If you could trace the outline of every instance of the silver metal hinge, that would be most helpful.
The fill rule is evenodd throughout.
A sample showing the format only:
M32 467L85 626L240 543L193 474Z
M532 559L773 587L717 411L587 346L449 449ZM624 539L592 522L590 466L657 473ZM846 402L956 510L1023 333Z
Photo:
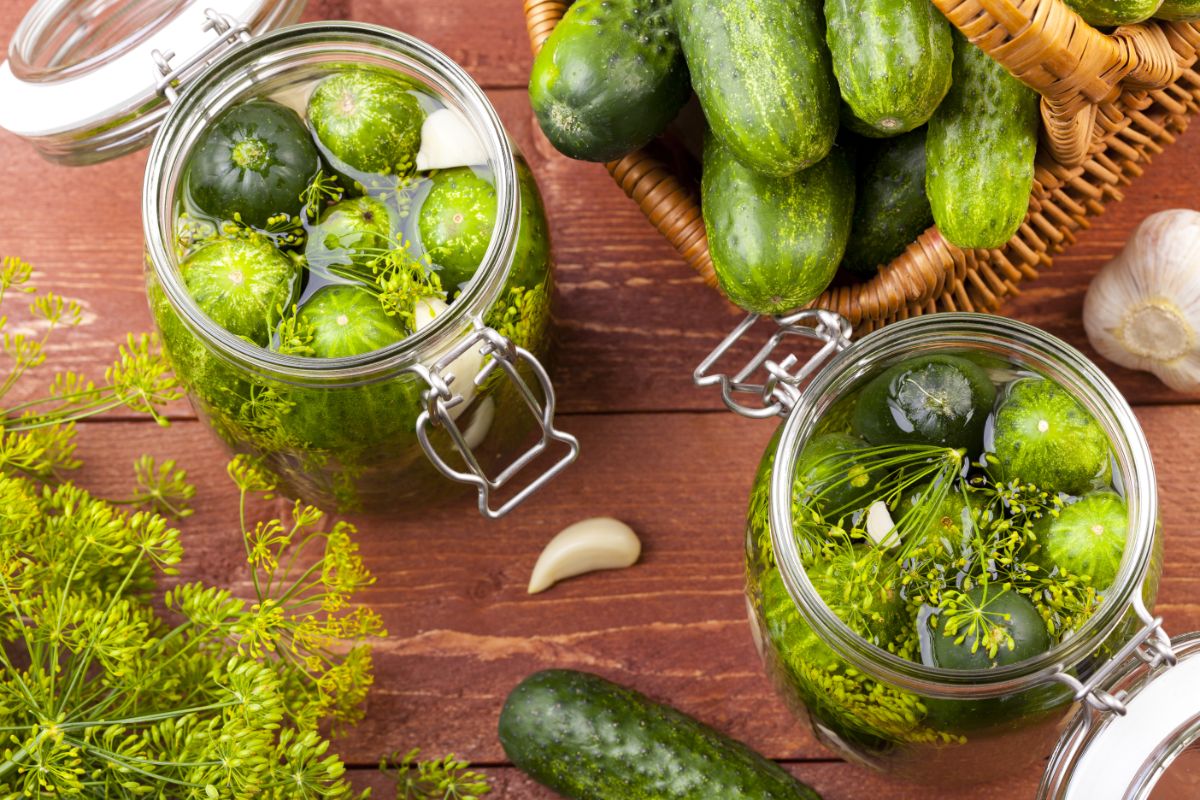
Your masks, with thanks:
M476 486L480 513L492 519L504 516L576 460L580 445L575 437L554 428L555 396L549 376L536 357L490 328L477 328L429 367L418 366L415 370L431 387L424 393L426 408L417 419L416 430L419 441L433 465L449 479ZM446 373L454 361L473 348L490 359L473 379L476 386L481 385L495 369L502 369L538 423L540 430L539 440L493 478L488 476L450 411L463 401L463 394L454 390L454 384L461 377ZM528 483L497 509L491 506L491 494L506 485L531 463L556 443L565 447L564 455ZM428 438L430 426L447 430L456 451L466 464L467 472L451 467ZM517 370L520 362L527 364L539 384L543 398L541 402Z
M749 418L763 419L787 413L799 399L802 383L810 377L833 355L849 346L853 330L848 320L834 312L823 310L806 310L787 315L772 317L778 328L757 353L745 366L732 376L719 372L710 372L716 364L760 319L760 315L750 314L724 339L696 369L693 376L694 383L700 387L719 385L725 405L736 413ZM823 342L823 346L796 370L800 358L790 352L777 362L772 357L776 348L790 335ZM754 383L749 380L760 368L768 372L765 383ZM757 396L759 402L750 404L738 400L741 395Z
M206 20L203 27L204 31L212 31L218 36L197 53L187 59L184 63L177 65L171 63L176 54L172 51L163 52L156 49L151 53L160 76L156 83L156 91L166 99L168 103L174 103L178 97L178 87L188 73L210 60L221 51L250 40L252 36L248 25L227 14L209 8L205 10Z
M1150 616L1140 594L1136 593L1131 606L1143 624L1141 629L1110 659L1084 682L1061 669L1053 676L1055 680L1071 688L1076 702L1083 702L1098 713L1111 713L1123 716L1128 712L1125 704L1126 694L1122 691L1111 693L1101 687L1110 683L1116 673L1131 656L1135 656L1153 668L1161 666L1174 666L1178 661L1169 637L1162 626L1162 618Z

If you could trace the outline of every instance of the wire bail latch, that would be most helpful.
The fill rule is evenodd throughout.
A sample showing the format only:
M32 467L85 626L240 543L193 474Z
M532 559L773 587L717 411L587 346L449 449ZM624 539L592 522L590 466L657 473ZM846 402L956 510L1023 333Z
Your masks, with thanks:
M503 516L541 488L575 460L580 449L576 437L554 428L555 398L553 387L545 369L532 353L518 346L491 328L478 327L428 367L420 365L412 369L430 385L423 395L426 407L417 419L416 428L418 439L428 458L441 473L450 479L475 486L478 491L479 511L492 520ZM489 360L472 380L477 388L495 371L500 368L516 388L526 407L539 422L540 439L493 478L489 478L450 410L464 402L463 394L454 390L455 382L464 378L447 372L455 360L474 348ZM490 495L505 485L555 443L565 445L568 452L498 508L492 509ZM467 472L450 466L430 441L430 426L445 429L458 453L466 464ZM517 368L522 361L530 368L540 387L544 400L540 401Z
M852 330L849 321L835 312L817 309L809 309L786 315L772 317L778 328L751 360L734 375L709 372L714 366L761 318L758 314L749 314L709 355L694 371L693 380L697 386L719 385L726 406L736 413L749 418L763 419L788 413L800 397L802 384L832 356L849 346ZM789 353L778 361L772 359L773 351L790 335L824 342L820 349L794 372L799 360L795 354ZM753 383L748 380L759 368L767 370L768 376L764 383ZM760 402L753 404L741 403L736 396L742 394L758 396Z
M176 54L172 51L163 52L157 49L151 52L157 70L160 76L156 83L156 90L171 105L178 99L178 86L183 82L185 75L211 60L213 56L226 49L248 41L252 38L249 25L227 14L209 8L204 11L206 20L202 30L215 32L218 37L177 67L171 64Z

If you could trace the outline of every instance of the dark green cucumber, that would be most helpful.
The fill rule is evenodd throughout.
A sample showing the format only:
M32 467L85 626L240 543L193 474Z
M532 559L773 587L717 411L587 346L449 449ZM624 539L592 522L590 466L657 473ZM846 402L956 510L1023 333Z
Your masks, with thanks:
M926 132L923 127L903 135L889 139L862 143L859 147L857 196L850 238L842 265L855 272L870 274L899 255L924 231L933 224L933 215L925 190L926 156Z
M692 77L692 83L713 133L748 166L766 175L788 176L823 159L833 145L838 125L838 99L821 17L821 0L675 0L675 15L680 39Z
M717 138L710 136L705 147L701 188L703 212L711 256L723 292L740 307L759 313L776 313L796 309L818 296L828 286L843 256L850 230L854 204L854 176L845 149L836 147L819 163L788 177L764 176L741 162Z
M641 694L591 674L567 670L547 670L528 677L510 693L499 719L499 738L511 762L539 782L574 800L820 800L819 795L769 760L677 710L653 702Z
M1039 120L1038 95L1011 75L999 64L955 31L954 85L929 122L927 138L927 192L937 224L945 239L962 248L997 248L1014 235L1027 211L1033 180Z
M1200 20L1200 0L1164 0L1154 16L1161 19L1177 21L1191 21Z
M691 94L687 70L671 20L671 0L580 0L571 7L544 44L534 62L529 87L531 103L543 132L559 151L573 158L594 161L615 160L656 138L675 117Z
M929 0L825 0L826 35L841 95L856 117L881 134L893 135L909 131L927 122L950 88L953 59L953 45L949 23Z
M1153 16L1164 0L1066 0L1067 4L1075 10L1089 23L1096 26L1113 26L1141 22Z

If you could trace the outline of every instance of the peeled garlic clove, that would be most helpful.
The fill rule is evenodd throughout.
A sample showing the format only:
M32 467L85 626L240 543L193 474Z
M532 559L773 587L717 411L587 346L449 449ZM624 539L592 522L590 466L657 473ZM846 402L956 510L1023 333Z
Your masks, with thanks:
M866 530L870 538L879 546L891 548L899 544L899 540L895 525L887 506L883 501L879 500L874 502L867 510L866 521Z
M1154 213L1141 222L1121 253L1104 267L1090 285L1084 302L1083 321L1090 343L1105 358L1124 367L1152 372L1170 388L1184 392L1200 391L1200 250L1200 212L1177 209Z
M474 346L454 360L446 371L455 378L450 384L450 388L454 393L462 396L463 400L449 410L452 419L457 419L468 407L476 392L475 378L483 367L483 357ZM448 307L446 302L438 298L426 298L417 302L414 311L414 328L419 331L431 324L435 319L447 311Z
M468 166L486 165L488 155L467 120L456 109L444 108L433 112L424 121L421 132L421 145L415 161L417 171Z
M623 568L633 565L640 556L641 544L635 532L627 525L613 518L598 517L580 521L565 528L550 541L540 555L533 570L528 588L529 595L542 592L561 580L596 570Z

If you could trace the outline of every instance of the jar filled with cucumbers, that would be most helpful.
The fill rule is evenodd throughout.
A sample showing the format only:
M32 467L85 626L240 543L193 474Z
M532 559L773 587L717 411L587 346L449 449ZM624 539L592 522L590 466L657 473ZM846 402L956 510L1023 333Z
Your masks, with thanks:
M549 232L536 182L479 87L441 52L401 33L353 23L323 23L285 28L234 48L186 84L152 145L143 199L150 303L165 349L199 413L232 448L261 456L288 494L342 510L391 511L428 505L463 483L475 486L483 514L502 515L575 457L576 441L553 428L554 395L544 368L552 292ZM522 468L538 459L541 475Z
M758 363L772 376L763 387L752 387L744 373L724 382L727 399L755 390L769 402L754 415L787 417L764 456L752 489L746 534L747 594L759 650L782 696L824 744L842 756L902 778L945 785L994 781L1050 753L1076 697L1089 697L1088 684L1133 637L1160 630L1150 616L1162 566L1154 469L1145 438L1129 406L1099 369L1067 344L1023 323L975 314L942 314L900 322L850 345L846 322L825 312L800 312L784 331L827 340L823 354L841 353L804 371L773 354ZM797 374L814 375L802 389Z

